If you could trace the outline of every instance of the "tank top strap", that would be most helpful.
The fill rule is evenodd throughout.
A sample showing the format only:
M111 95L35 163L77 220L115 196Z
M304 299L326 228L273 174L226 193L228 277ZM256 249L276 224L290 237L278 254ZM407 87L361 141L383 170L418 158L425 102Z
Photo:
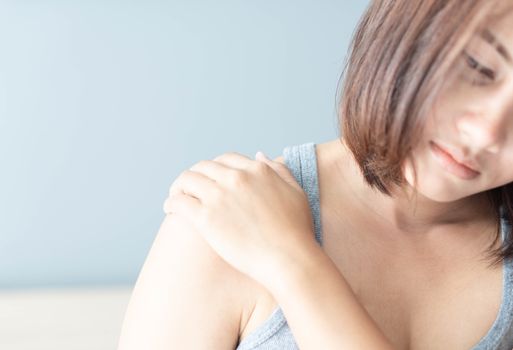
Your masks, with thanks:
M285 163L296 179L296 180L306 193L311 210L313 219L316 240L321 247L322 245L322 234L321 229L320 206L318 180L318 175L316 151L316 146L314 142L303 143L303 144L288 146L283 149L283 156Z
M501 231L501 237L503 241L508 239L513 239L513 237L510 237L511 233L511 230L512 226L510 221L509 221L505 211L504 205L502 204L499 209L500 209L500 219L501 225L500 223Z
M506 286L505 290L509 291L506 297L509 304L511 304L511 312L513 309L513 256L504 261L505 275L505 282ZM504 205L500 206L501 233L502 241L511 242L513 238L512 224L505 211ZM511 319L511 326L513 332L513 312L512 311ZM513 339L513 333L512 336Z

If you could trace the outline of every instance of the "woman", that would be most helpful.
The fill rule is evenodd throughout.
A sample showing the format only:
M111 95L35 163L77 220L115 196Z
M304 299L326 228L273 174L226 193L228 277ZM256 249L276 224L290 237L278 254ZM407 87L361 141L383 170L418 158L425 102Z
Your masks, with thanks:
M168 213L139 276L126 314L119 349L465 349L513 349L513 237L510 233L513 205L513 2L504 0L374 0L370 4L354 35L340 102L341 138L318 145L310 143L285 148L283 156L273 161L260 158L254 161L232 152L210 161L200 161L173 182L164 210Z

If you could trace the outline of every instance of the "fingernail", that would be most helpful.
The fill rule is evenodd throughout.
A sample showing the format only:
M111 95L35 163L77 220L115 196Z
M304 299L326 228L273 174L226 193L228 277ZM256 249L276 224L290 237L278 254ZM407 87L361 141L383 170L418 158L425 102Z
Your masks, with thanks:
M256 154L256 159L265 159L269 160L269 159L263 152L259 151Z

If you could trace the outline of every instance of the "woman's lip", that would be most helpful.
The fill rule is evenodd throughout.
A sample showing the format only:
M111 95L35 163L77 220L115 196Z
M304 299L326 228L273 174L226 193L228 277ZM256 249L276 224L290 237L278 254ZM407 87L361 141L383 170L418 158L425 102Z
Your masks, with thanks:
M450 156L455 161L461 165L462 165L474 171L479 173L479 171L474 168L473 169L472 163L468 163L463 161L458 160L458 158L454 156L453 155L448 149L441 145L433 141L429 141L433 143L439 148Z
M441 164L445 169L461 178L466 179L472 179L479 175L479 172L465 165L460 163L453 158L451 154L446 151L433 141L430 141L430 146L436 158Z

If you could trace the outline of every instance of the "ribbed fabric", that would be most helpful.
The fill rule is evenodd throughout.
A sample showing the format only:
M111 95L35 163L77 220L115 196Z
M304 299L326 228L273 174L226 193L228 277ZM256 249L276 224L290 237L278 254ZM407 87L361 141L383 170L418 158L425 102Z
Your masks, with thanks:
M283 153L285 163L307 195L314 222L316 240L322 247L322 232L321 228L316 149L315 143L311 142L303 144L285 147ZM503 295L499 312L492 326L487 333L471 350L513 350L513 259L507 259L503 265ZM281 308L278 306L265 321L243 339L235 350L299 350ZM501 220L501 232L503 241L506 234L510 235L511 225L502 215Z

